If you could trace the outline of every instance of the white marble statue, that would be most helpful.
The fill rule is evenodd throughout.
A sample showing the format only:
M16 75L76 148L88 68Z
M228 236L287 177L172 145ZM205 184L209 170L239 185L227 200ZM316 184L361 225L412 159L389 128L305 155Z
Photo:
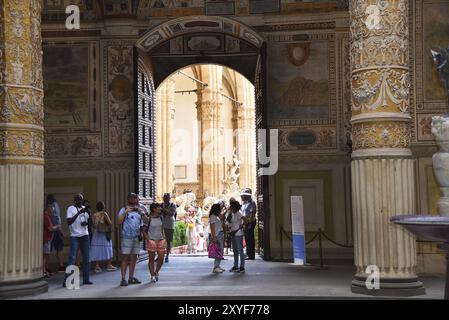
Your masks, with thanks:
M240 188L238 184L238 179L240 175L240 165L241 161L237 158L236 150L234 147L232 160L228 162L227 166L228 168L227 176L223 181L223 193L225 196L227 201L232 197L238 200L240 193Z
M174 201L178 208L177 209L177 219L179 219L180 220L184 218L187 211L192 205L196 200L196 194L192 192L188 192L176 197Z
M438 203L438 213L442 216L449 216L449 114L444 116L434 116L432 119L432 134L436 137L436 142L439 147L439 151L433 155L432 159L433 163L434 172L441 191L443 194Z

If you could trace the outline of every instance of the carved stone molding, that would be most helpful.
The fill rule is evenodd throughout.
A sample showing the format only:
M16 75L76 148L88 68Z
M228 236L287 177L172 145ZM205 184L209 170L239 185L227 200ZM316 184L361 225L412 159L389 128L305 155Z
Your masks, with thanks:
M353 150L361 149L384 148L407 148L410 143L410 130L408 122L366 122L368 123L353 124Z
M81 172L88 171L111 170L134 170L134 159L107 160L97 159L79 159L81 160L68 161L70 160L63 161L47 160L45 163L45 172L75 172L73 171Z
M346 154L309 154L311 153L304 154L300 153L297 151L293 153L283 152L279 153L279 158L280 164L290 164L294 165L299 164L326 164L345 163L350 164L350 157Z

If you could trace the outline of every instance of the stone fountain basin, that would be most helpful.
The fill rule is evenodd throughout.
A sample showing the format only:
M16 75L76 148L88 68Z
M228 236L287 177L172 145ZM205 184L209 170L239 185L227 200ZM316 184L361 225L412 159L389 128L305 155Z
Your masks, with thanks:
M401 216L394 216L389 220L394 223L402 226L414 234L428 240L446 242L444 243L449 243L449 217L436 216L420 215L403 215Z

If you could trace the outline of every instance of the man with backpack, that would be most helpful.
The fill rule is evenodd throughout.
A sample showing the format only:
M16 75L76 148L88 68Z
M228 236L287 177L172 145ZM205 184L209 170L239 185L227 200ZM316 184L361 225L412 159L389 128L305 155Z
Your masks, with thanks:
M137 262L137 257L140 251L143 238L142 234L144 223L146 222L147 218L143 210L139 206L139 201L138 196L134 193L130 193L128 196L128 202L127 206L122 208L118 214L118 222L121 227L121 251L123 258L121 266L121 273L122 279L119 286L128 286L128 284L138 284L142 283L134 276L135 269ZM126 278L126 273L129 264L129 277L127 282Z

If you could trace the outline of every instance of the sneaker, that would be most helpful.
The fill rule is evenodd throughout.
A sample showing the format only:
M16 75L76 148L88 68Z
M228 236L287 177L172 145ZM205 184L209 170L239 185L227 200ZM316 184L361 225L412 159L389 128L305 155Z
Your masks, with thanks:
M158 282L157 281L155 276L152 276L151 278L151 282L154 283Z
M223 273L223 270L221 268L215 267L217 268L214 268L212 272L215 273Z
M124 279L122 279L120 283L120 286L128 286L128 282Z
M220 267L217 268L221 270L224 272L226 270Z
M169 261L169 259L167 255L165 258L165 263L168 263Z
M103 270L99 267L97 268L95 268L94 271L96 273L101 273L102 271Z
M111 265L109 266L108 266L106 270L109 272L112 272L117 270L117 268Z
M66 268L63 266L61 266L59 267L57 272L60 273L65 273Z
M83 284L86 285L93 285L93 282L89 281L83 281Z
M158 272L155 276L156 281L158 281L159 280L159 276Z
M133 277L128 280L129 284L141 284L141 280L140 282L137 278Z
M245 268L244 267L240 267L238 271L240 273L245 273Z
M238 272L239 270L239 268L237 267L233 267L233 268L228 271L231 272Z

